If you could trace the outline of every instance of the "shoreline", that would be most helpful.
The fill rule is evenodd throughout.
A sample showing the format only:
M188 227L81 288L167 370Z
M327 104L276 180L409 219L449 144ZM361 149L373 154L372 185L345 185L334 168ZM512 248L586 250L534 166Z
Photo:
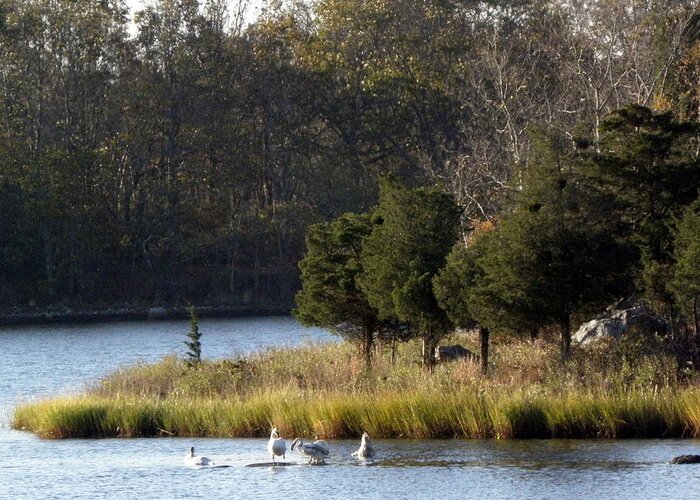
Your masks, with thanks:
M562 364L556 342L545 339L534 341L503 339L492 346L492 369L484 376L476 359L440 363L429 374L416 361L421 359L421 344L416 339L397 345L396 357L377 352L368 372L355 344L344 342L269 349L246 356L204 361L193 367L173 354L158 361L121 367L87 387L82 394L59 396L21 404L14 409L10 427L51 439L121 437L264 437L273 426L285 435L314 436L327 439L356 438L365 432L376 438L445 439L539 439L700 438L700 379L690 374L679 374L676 360L668 356L638 354L632 359L634 370L620 360L626 352L607 344L591 350L577 350L567 365ZM465 332L450 338L473 348L476 336Z
M477 360L469 359L440 363L429 373L417 362L422 358L420 340L414 339L397 345L395 356L378 350L368 370L355 343L343 342L271 348L250 355L203 361L195 366L172 354L152 363L137 363L119 368L91 384L79 395L64 395L21 404L14 409L10 427L53 439L78 438L179 436L184 437L264 437L274 426L284 435L314 436L325 439L358 438L364 431L374 438L443 439L539 439L700 438L700 376L678 371L677 360L669 355L647 354L606 343L587 350L577 349L569 363L562 364L557 342L546 338L530 341L499 337L491 347L491 368L485 376ZM448 339L473 348L477 335L465 332Z
M133 306L98 308L74 309L67 306L23 309L17 308L9 308L0 311L0 327L13 326L76 323L93 323L127 321L185 319L189 317L188 306ZM228 305L208 305L194 306L199 318L234 318L239 317L289 315L291 311L291 305L285 304Z
M423 393L332 395L300 394L291 396L280 393L260 394L241 398L205 399L141 397L98 397L86 395L67 396L20 405L15 409L11 425L13 429L31 432L43 439L151 438L155 437L260 438L268 436L270 427L275 426L287 435L310 435L320 439L356 439L364 432L381 439L644 439L699 439L700 423L695 412L700 396L698 388L687 388L679 391L637 391L623 396L615 394L588 394L577 391L562 395L552 394L529 395L521 393L477 394L463 392L441 395Z

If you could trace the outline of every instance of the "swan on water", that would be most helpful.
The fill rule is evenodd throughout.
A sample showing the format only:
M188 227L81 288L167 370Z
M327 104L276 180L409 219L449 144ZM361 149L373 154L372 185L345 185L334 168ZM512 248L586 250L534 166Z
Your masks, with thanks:
M209 466L214 465L214 462L205 456L196 456L194 452L194 447L190 447L189 452L185 457L185 461L188 465L197 466Z
M366 459L374 457L375 451L370 438L368 434L365 431L362 436L360 446L357 451L353 452L352 456L359 459Z
M327 443L323 440L318 440L313 443L304 443L300 438L296 438L292 443L291 448L292 452L296 449L299 453L309 457L309 464L316 464L325 463L324 460L329 454Z
M267 447L269 453L271 454L272 458L273 466L275 463L275 456L280 456L284 459L286 459L285 454L287 449L285 440L281 437L280 437L276 428L273 428L271 432Z

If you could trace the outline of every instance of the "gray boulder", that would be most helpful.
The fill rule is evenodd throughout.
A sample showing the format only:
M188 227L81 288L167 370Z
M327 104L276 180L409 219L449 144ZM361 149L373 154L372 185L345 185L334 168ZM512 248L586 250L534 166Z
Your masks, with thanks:
M614 309L582 325L571 338L573 342L585 346L604 338L617 338L632 327L636 327L651 332L663 333L665 329L663 322L649 313L646 308L640 305L636 305L629 308L623 309Z
M700 455L681 455L671 460L670 464L696 464L700 463Z
M169 316L168 311L164 307L157 306L149 308L147 318L149 320L154 320L167 319Z
M473 353L461 345L457 344L455 345L441 346L437 346L435 353L435 359L441 362L450 361L462 358L469 358L473 357Z

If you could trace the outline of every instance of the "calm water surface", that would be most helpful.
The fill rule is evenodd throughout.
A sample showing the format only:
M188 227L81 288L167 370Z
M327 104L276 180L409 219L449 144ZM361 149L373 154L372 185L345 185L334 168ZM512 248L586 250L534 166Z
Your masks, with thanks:
M31 434L8 430L9 415L17 402L52 394L74 391L119 366L140 360L151 361L169 354L184 354L183 340L189 328L187 321L117 323L93 325L0 328L0 498L116 498L133 499L190 498L297 498L312 499L345 498L409 499L422 498L563 498L700 499L700 466L668 466L669 458L684 453L700 453L700 441L660 440L608 441L474 441L456 440L436 441L374 440L380 454L373 462L362 464L350 459L358 441L330 441L331 455L327 466L307 466L299 456L288 455L286 460L299 466L245 468L246 464L268 461L264 439L180 439L170 438L42 441ZM304 329L287 317L200 321L204 357L215 358L245 353L272 345L297 345L306 341L317 342L335 339L322 330ZM184 452L191 446L229 468L193 469L183 463Z

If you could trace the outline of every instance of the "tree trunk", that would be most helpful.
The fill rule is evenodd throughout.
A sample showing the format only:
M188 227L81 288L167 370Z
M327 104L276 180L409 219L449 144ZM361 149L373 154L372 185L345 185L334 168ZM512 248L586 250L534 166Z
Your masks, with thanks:
M480 326L479 329L480 346L481 356L481 372L483 375L487 375L488 371L489 340L490 333L488 329L484 327Z
M698 313L698 297L696 294L693 299L693 320L694 334L697 345L700 341L700 330L699 326L700 320Z
M369 372L371 369L371 363L373 343L374 332L372 326L365 325L363 328L363 352L364 358L365 370Z
M423 369L428 372L432 373L434 369L435 363L435 353L437 341L432 335L425 335L423 338Z
M44 254L44 263L47 294L50 299L53 299L55 295L55 276L54 272L56 263L53 238L51 237L51 233L49 227L42 227L42 238Z
M563 360L567 360L571 358L571 327L569 315L565 315L560 321L561 337L561 354Z

